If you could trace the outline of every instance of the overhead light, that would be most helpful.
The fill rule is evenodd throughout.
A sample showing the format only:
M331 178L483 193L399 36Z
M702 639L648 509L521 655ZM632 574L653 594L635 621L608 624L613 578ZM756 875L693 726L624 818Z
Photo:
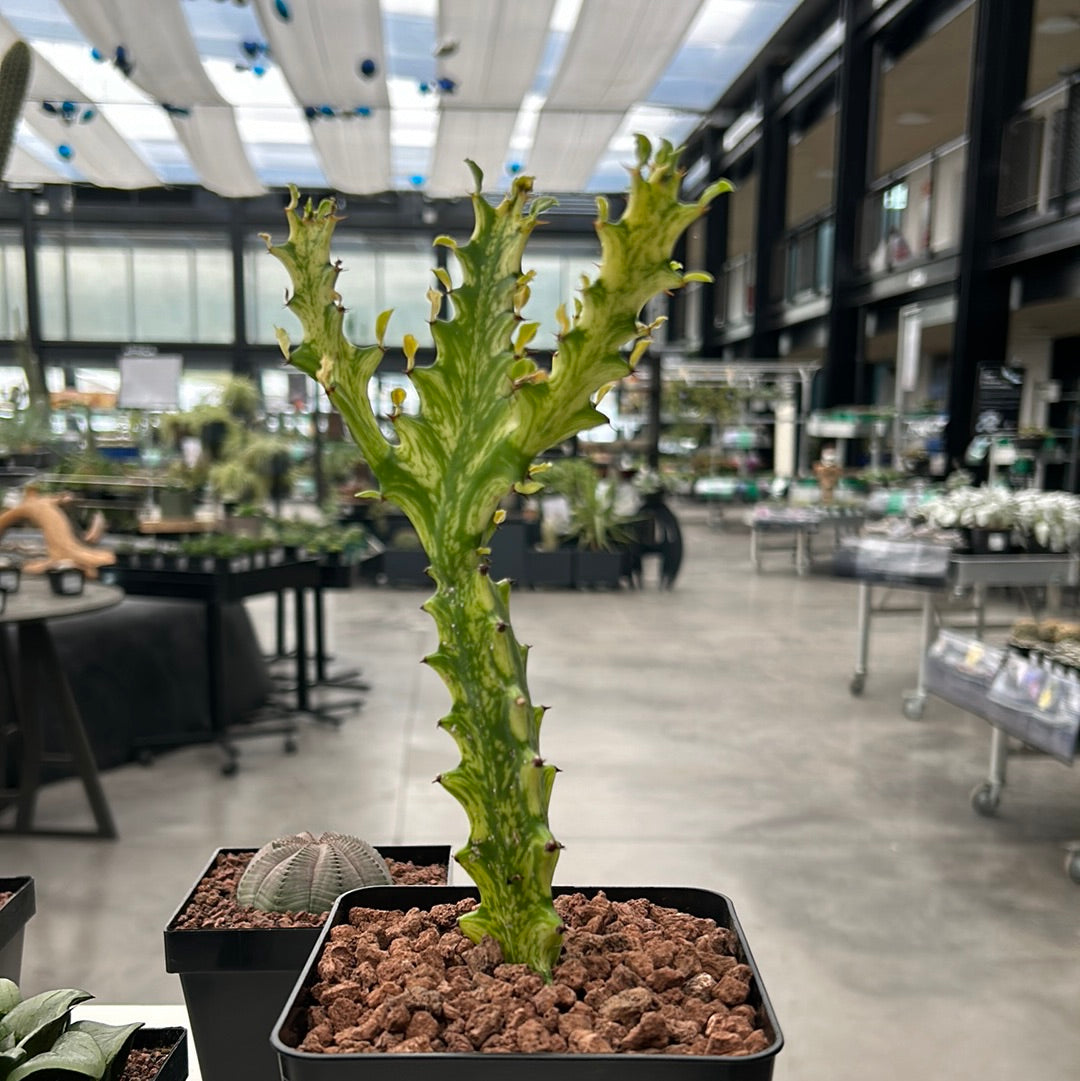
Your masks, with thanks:
M1049 36L1058 36L1068 34L1080 30L1080 17L1074 14L1051 15L1039 21L1036 27L1037 33Z
M931 116L925 113L917 111L907 111L898 115L896 119L896 124L903 126L921 126L931 123Z

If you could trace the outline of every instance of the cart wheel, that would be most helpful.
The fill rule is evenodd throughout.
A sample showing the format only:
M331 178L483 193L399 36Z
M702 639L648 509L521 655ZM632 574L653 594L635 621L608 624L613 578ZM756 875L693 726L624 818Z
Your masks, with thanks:
M1067 853L1065 860L1065 872L1072 881L1080 886L1080 849L1073 849Z
M221 765L220 770L222 776L228 777L232 777L238 772L239 766L235 758L230 758Z
M294 738L288 737L284 743L284 753L289 754L293 754L297 752L298 746Z
M991 817L995 815L999 807L1001 798L1001 788L990 781L983 781L972 791L971 800L973 808L978 814L987 817ZM1080 865L1078 865L1077 871L1080 872Z
M862 695L865 687L865 673L856 673L852 678L849 687L851 695L857 697Z
M136 754L136 759L139 764L144 767L149 767L153 765L155 761L155 755L152 749L148 748L140 748Z
M903 715L908 719L914 721L920 720L924 717L925 702L925 698L918 695L911 695L904 698L902 709Z

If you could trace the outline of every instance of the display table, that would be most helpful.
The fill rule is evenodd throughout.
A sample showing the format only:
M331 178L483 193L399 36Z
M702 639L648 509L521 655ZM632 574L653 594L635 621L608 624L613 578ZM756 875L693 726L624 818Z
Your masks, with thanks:
M834 577L858 580L856 665L849 688L855 697L863 693L868 672L869 641L872 618L890 611L872 606L875 586L920 593L921 630L916 688L903 695L903 713L912 720L923 717L926 695L926 655L933 640L939 604L947 595L972 594L976 634L981 639L985 629L986 594L989 587L1049 587L1077 583L1077 558L1067 554L1023 555L961 555L937 545L861 538L838 551L829 568Z
M11 741L6 737L17 734L20 742L17 789L0 789L0 795L16 802L15 825L0 832L115 839L117 831L100 782L95 760L75 701L56 652L48 624L62 618L90 613L116 606L123 598L122 589L89 582L79 596L59 596L53 593L46 578L23 576L18 593L9 594L0 624L15 627L15 636L3 631L0 635L10 697L11 722L0 741L0 762L6 766L6 752ZM34 824L37 796L42 783L42 767L47 761L59 760L72 763L80 777L96 824L96 830L38 829ZM44 746L43 707L49 703L60 718L67 752L61 754L47 753Z
M840 542L841 538L858 532L864 523L864 517L861 513L849 512L842 508L800 507L757 507L748 517L751 530L750 558L757 572L762 571L762 557L764 553L778 551L792 554L797 574L806 574L811 568L812 538L826 528L831 528L834 549Z
M206 657L209 685L210 738L219 744L225 756L222 771L228 776L236 771L238 752L231 739L280 734L286 736L285 751L293 751L295 726L292 722L230 731L227 721L225 677L228 661L224 646L223 620L225 605L259 594L293 591L297 600L294 607L295 635L298 643L306 643L307 637L304 591L319 586L319 564L314 560L301 560L248 570L210 569L167 570L125 566L108 567L110 577L132 595L180 599L203 603L207 618ZM295 670L296 711L311 712L305 647L297 651ZM204 737L181 736L166 742L169 746L206 741Z

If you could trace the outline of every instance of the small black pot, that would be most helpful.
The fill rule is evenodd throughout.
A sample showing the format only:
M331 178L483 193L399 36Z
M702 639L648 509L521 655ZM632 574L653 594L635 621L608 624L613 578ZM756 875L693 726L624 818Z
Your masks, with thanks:
M542 586L569 588L573 585L573 574L574 552L569 549L557 549L553 550L531 550L525 552L525 566L524 583L531 587Z
M153 1081L187 1081L189 1070L187 1047L187 1031L181 1027L161 1028L163 1029L145 1028L138 1029L133 1036L132 1050L154 1050L162 1048L170 1048L169 1054L154 1076Z
M556 1076L562 1081L767 1081L772 1077L775 1058L784 1040L730 900L726 896L699 889L680 887L555 887L555 895L578 892L590 895L602 888L611 900L624 901L640 898L696 916L710 918L736 932L744 961L753 972L749 1001L757 1008L773 1041L765 1051L738 1057L649 1054L596 1055L551 1053L537 1054L434 1053L430 1054L314 1054L297 1051L292 1033L298 1031L296 1017L309 1000L308 988L318 980L317 969L324 945L333 927L348 922L350 908L358 906L391 910L403 906L399 895L383 886L348 892L339 897L298 981L272 1032L271 1041L277 1052L281 1081L429 1081L434 1076L444 1081L549 1081ZM409 904L426 908L479 896L473 887L413 887Z
M970 548L972 553L978 555L1000 555L1007 554L1012 551L1010 530L998 530L973 528L968 531Z
M85 582L85 574L79 567L60 567L48 569L47 574L52 592L60 596L77 596L83 593Z
M10 892L14 894L0 910L0 977L9 979L16 983L20 982L25 925L36 912L34 880L27 876L0 878L0 892Z
M623 555L621 551L596 551L576 548L573 552L573 580L574 588L580 589L598 587L604 587L616 589L620 587L623 568Z
M320 928L281 928L172 930L202 878L211 870L220 854L255 853L256 849L233 848L216 850L164 931L166 971L179 974L197 1056L204 1081L273 1081L278 1077L275 1052L268 1042L269 1032L320 935ZM382 857L420 865L444 863L450 868L450 846L376 846ZM390 887L414 890L422 887Z
M21 571L19 567L14 565L5 565L0 567L0 592L7 593L14 593L18 591L21 579Z

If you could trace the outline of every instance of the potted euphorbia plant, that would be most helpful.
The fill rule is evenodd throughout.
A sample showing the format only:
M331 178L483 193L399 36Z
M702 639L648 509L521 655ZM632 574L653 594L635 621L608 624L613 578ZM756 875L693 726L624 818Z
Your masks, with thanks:
M344 305L335 285L342 266L329 261L336 209L332 199L300 208L296 189L287 210L289 239L269 249L288 270L295 288L288 306L301 320L305 340L295 347L277 331L285 358L321 384L349 427L381 488L368 497L393 501L408 517L429 560L434 593L422 607L435 620L440 645L423 660L444 680L452 703L439 725L457 743L461 762L436 778L469 815L470 837L455 857L477 888L419 887L408 894L409 913L398 912L401 894L372 887L341 896L274 1035L284 1078L392 1077L409 1080L442 1069L457 1077L548 1076L552 1067L589 1078L666 1075L769 1077L781 1038L727 899L697 890L556 890L551 885L561 846L548 825L548 804L557 770L540 752L539 733L545 709L531 700L525 668L528 654L510 626L510 583L492 581L491 540L506 514L498 508L511 489L530 495L542 487L534 461L543 451L606 420L596 407L608 387L631 372L651 340L639 314L650 297L708 276L686 273L670 256L680 236L730 184L719 180L691 205L680 202L678 154L666 141L655 152L641 136L626 209L618 221L609 220L607 200L598 199L599 274L582 288L572 319L560 306L558 346L550 371L536 364L528 348L540 325L523 318L533 274L521 272L524 246L551 199L532 197L532 178L518 177L498 207L482 199L482 176L476 166L475 229L466 245L439 237L458 259L462 280L455 289L445 268L433 272L452 304L453 318L440 321L444 292L429 289L435 362L418 366L416 338L403 338L407 369L420 409L405 411L406 390L395 389L388 439L370 403L369 384L381 361L389 312L376 321L377 345L358 349L343 336Z

